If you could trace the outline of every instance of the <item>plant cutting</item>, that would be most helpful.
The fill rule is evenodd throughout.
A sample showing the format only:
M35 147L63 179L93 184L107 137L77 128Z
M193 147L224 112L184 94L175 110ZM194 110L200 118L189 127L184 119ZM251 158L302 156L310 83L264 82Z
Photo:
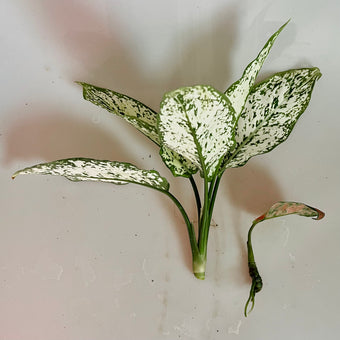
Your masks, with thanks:
M322 75L317 67L294 69L276 73L259 83L255 84L257 76L276 39L287 23L272 35L258 55L246 68L241 78L231 85L224 93L208 85L199 85L180 88L165 94L158 113L137 100L111 90L80 82L85 99L124 119L160 147L160 156L173 175L189 178L197 206L198 223L196 228L180 202L170 191L167 179L154 170L143 170L129 163L83 158L64 159L36 165L17 171L12 178L20 174L43 174L63 176L72 181L98 181L116 184L134 183L154 189L170 198L178 208L185 222L191 247L193 272L198 279L204 279L206 269L208 236L216 198L222 176L227 169L243 166L251 157L269 152L288 138L298 119L308 106L315 82ZM202 179L202 188L198 188L194 176L198 172Z
M316 208L311 207L303 203L285 201L281 201L272 205L267 212L263 214L254 220L248 232L247 248L248 252L248 264L249 274L252 280L252 282L249 297L246 303L244 312L245 316L253 310L255 302L255 295L262 290L263 283L256 264L254 254L252 243L252 233L254 229L257 224L266 220L289 215L295 214L301 216L307 217L311 217L316 220L322 219L325 215L323 212ZM252 304L248 310L249 303Z

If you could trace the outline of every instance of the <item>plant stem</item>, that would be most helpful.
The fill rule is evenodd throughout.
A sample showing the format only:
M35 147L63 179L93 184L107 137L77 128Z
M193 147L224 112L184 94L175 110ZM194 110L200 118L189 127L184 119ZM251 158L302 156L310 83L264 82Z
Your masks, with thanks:
M195 276L200 279L204 279L205 267L205 261L202 257L199 251L198 247L195 233L193 225L190 221L187 214L185 210L181 204L176 197L169 192L163 190L159 190L170 198L175 204L181 213L184 220L186 224L191 248L192 256L192 261L193 271ZM203 271L203 276L201 275Z
M206 257L206 247L208 235L208 226L207 226L209 214L208 215L209 209L209 193L208 182L205 178L204 183L204 201L203 210L201 216L201 221L199 230L198 243L199 250L201 254L205 257Z
M202 260L205 264L207 256L207 249L209 232L213 209L221 177L222 176L215 176L209 185L208 181L205 180L204 198L204 202L199 229L198 242L198 246L199 252L202 257Z
M194 192L196 202L198 218L198 224L200 220L201 210L201 202L199 192L196 184L194 179L192 175L189 178L191 184Z
M167 191L159 190L168 196L175 204L181 213L184 220L186 224L190 243L193 256L195 256L198 251L198 249L196 241L196 237L194 229L192 223L191 223L187 214L185 210L181 204L176 197L169 192Z
M199 227L198 244L199 256L197 260L198 264L196 267L194 272L196 277L200 279L205 279L205 271L207 255L207 246L209 230L210 220L209 221L210 215L210 205L209 194L211 189L212 183L210 185L206 177L204 180L204 200L203 209L201 213Z
M252 245L251 236L253 230L255 226L259 221L258 219L253 222L253 223L251 227L248 232L247 248L248 252L248 262L249 274L252 280L252 283L249 295L249 297L246 303L244 311L245 316L247 316L247 314L251 312L254 307L255 301L255 295L260 291L261 291L263 285L261 276L260 275L256 264ZM248 306L251 302L251 306L249 312L248 310Z
M165 194L173 201L180 211L183 217L187 227L192 254L192 260L193 272L196 278L203 280L205 278L206 256L204 257L199 250L194 229L192 224L189 219L188 216L180 202L177 199L177 198L167 191L161 191Z
M210 224L212 217L214 206L217 194L217 193L221 179L221 176L223 175L218 175L214 184L214 185L211 197L210 198L209 217L209 224Z

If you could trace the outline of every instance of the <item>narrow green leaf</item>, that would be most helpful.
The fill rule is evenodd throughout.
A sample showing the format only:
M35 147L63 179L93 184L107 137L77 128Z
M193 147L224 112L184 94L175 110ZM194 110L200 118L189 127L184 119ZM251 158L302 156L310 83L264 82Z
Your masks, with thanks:
M72 181L95 181L106 182L120 185L125 184L132 183L154 188L159 190L166 191L169 189L169 185L166 179L160 176L158 172L153 170L142 170L129 163L81 158L69 158L71 159L66 159L40 164L17 171L13 176L13 180L17 175L26 174L31 174L54 175L62 176Z
M157 127L157 113L142 103L123 94L118 93L108 89L102 88L82 82L76 82L83 86L83 95L84 99L89 101L92 103L105 109L111 113L118 115L132 125L159 146L159 137Z
M234 150L225 157L223 169L242 166L252 157L258 155L268 152L287 139L301 114L305 111L309 103L315 82L321 75L319 68L306 68L286 71L276 74L254 87L249 95L243 111L238 120L235 136L236 142L236 146Z
M246 68L241 78L230 86L225 92L226 95L230 101L235 111L237 118L241 114L242 110L250 91L254 84L257 76L277 37L284 28L288 23L288 20L284 25L279 28L269 39L263 48L258 55Z
M158 126L163 145L174 151L188 160L201 170L201 175L209 180L213 177L219 166L223 156L234 147L235 142L234 137L235 116L234 111L227 98L216 90L209 86L195 86L182 88L166 94L162 100Z

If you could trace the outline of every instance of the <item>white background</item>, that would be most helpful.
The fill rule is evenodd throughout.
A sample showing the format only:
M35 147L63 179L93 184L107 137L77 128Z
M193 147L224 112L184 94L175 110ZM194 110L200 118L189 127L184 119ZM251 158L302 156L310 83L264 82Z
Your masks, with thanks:
M0 0L1 81L0 104L0 169L1 173L0 216L0 340L181 339L337 339L340 331L339 316L339 284L340 236L338 215L339 209L339 124L339 63L340 5L337 0L284 0L280 1L248 0L244 1L200 0L134 0ZM158 110L163 93L185 85L209 84L222 91L242 74L243 69L257 54L269 36L290 17L291 21L279 37L261 73L260 79L274 72L296 67L318 66L324 75L317 83L309 107L297 124L290 138L271 153L253 158L244 168L227 171L221 185L214 217L217 227L211 229L206 281L199 281L191 274L189 245L184 224L173 203L159 193L132 185L122 187L97 183L72 183L62 178L43 176L24 176L12 181L11 174L20 168L44 161L79 156L126 161L147 169L155 168L170 181L172 191L195 218L194 203L187 180L173 178L161 161L155 146L125 123L82 99L81 88L73 82L79 80L110 88L129 95ZM295 216L263 223L254 233L254 251L264 282L263 291L257 295L255 309L246 319L243 315L243 308L251 284L247 272L246 235L252 220L276 201L281 199L301 201L324 210L327 218L319 222Z

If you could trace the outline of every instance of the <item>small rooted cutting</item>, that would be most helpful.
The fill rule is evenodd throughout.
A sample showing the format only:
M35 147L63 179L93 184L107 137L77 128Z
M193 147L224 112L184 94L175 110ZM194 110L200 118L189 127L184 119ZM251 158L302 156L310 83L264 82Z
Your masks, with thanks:
M289 70L275 74L255 85L257 76L276 39L287 24L286 23L273 34L255 59L249 63L240 79L223 92L206 85L200 85L185 87L166 93L160 105L160 112L158 113L137 100L123 94L82 82L77 82L82 86L85 99L122 118L160 147L160 156L173 175L188 178L191 184L197 207L198 224L196 233L194 226L181 203L170 193L168 181L154 170L142 170L131 164L112 161L78 158L61 160L40 164L17 171L12 178L20 174L42 174L61 175L72 181L82 181L86 180L107 182L115 184L134 183L152 188L166 195L173 201L180 211L187 227L192 252L193 274L200 279L205 279L208 237L215 202L221 178L226 169L243 166L251 157L268 152L287 139L298 119L308 106L315 82L321 75L319 69L315 67ZM202 190L198 188L193 176L198 172L203 180Z
M254 220L250 229L249 228L247 245L248 253L248 262L249 274L252 280L252 283L250 291L249 297L246 303L244 312L245 316L253 310L255 302L255 294L261 291L263 285L261 276L260 275L256 264L253 250L251 237L254 227L259 223L269 219L295 214L306 217L311 217L316 220L322 219L325 215L323 212L318 209L309 206L302 203L284 201L280 201L271 206L269 210L265 213ZM248 311L248 306L251 301L251 306Z

